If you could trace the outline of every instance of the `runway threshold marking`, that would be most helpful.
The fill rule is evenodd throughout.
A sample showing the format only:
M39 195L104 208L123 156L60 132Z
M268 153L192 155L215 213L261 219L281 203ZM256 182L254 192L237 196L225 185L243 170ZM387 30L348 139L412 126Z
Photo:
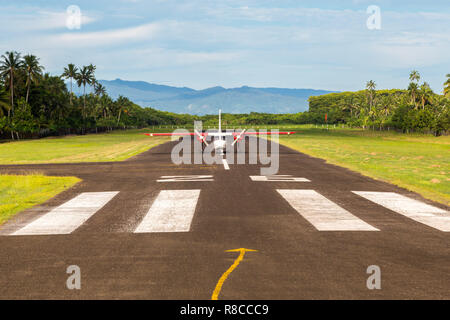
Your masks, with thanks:
M274 182L312 182L306 178L294 177L291 175L275 175L273 176L250 176L251 180L254 181Z
M450 215L448 211L441 209L393 192L362 192L352 191L356 194L373 202L386 208L409 218L423 224L441 231L448 232L450 231Z
M191 224L196 208L200 193L200 190L162 190L157 197L146 215L134 232L135 233L151 233L180 232L189 232Z
M15 232L11 235L39 235L62 234L70 234L78 228L120 192L86 192L88 193L83 193L58 207L52 210L48 213Z
M294 190L281 189L277 190L280 194L293 208L319 231L378 231L380 230L365 222L320 194L313 190Z
M211 300L218 300L219 295L221 290L224 283L228 277L237 267L244 258L246 252L257 252L257 250L248 249L242 248L238 249L228 250L224 252L238 252L240 253L238 257L234 262L232 266L222 275L217 284L214 290L212 295Z
M159 179L156 181L160 183L173 182L210 182L214 181L213 176L211 175L188 175L184 176L163 176Z

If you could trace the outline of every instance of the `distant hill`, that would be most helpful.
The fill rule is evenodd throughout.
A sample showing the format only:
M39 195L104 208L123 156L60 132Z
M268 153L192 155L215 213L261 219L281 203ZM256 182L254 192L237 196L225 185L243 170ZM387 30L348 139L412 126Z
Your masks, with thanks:
M316 96L331 93L332 91L304 89L262 88L256 88L245 86L238 88L227 89L222 87L215 87L202 90L196 90L185 87L174 87L170 86L153 84L141 81L128 81L117 79L112 81L104 80L98 81L105 86L109 95L114 99L121 95L126 96L138 105L155 108L160 110L178 113L186 113L202 115L205 114L215 114L219 108L228 113L248 113L252 112L275 113L294 113L308 110L308 103L307 101L310 96Z

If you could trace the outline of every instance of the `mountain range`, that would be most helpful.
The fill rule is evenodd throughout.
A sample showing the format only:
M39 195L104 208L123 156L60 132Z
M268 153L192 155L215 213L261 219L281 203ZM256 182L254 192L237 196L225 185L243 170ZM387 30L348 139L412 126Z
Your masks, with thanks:
M257 88L245 86L227 89L219 86L201 90L196 90L186 87L177 87L155 84L142 81L128 81L117 79L112 81L106 80L98 80L103 85L104 85L109 95L115 99L120 95L127 97L135 103L144 107L151 107L160 110L178 113L185 113L201 115L208 114L215 114L219 108L228 113L248 113L252 112L273 113L295 113L308 110L308 97L330 93L334 91L305 89L263 88ZM78 89L78 95L82 90Z

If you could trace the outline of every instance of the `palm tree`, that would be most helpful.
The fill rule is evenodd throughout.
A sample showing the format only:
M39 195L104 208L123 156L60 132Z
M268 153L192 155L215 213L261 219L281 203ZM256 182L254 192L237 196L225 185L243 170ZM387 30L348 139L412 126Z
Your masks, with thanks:
M388 95L382 97L379 107L380 107L379 113L380 127L380 131L388 118L392 111L392 106L394 103L392 96Z
M9 98L6 91L1 88L0 89L0 116L4 116L8 113L10 109L9 102Z
M368 81L366 85L366 89L371 90L375 90L376 88L376 84L373 80L369 80L371 81Z
M70 79L70 102L72 105L72 98L73 92L72 83L73 79L76 79L78 74L78 68L73 64L68 64L68 66L64 68L64 71L62 75L65 79Z
M0 74L7 77L7 82L9 82L10 90L11 107L8 113L8 119L13 111L14 113L14 76L16 72L22 65L21 57L20 53L13 51L15 52L7 52L1 56L2 61L0 61Z
M372 80L371 80L366 83L366 90L370 91L369 92L370 102L370 107L372 107L374 98L375 91L376 87L376 83Z
M360 111L361 107L360 103L356 101L353 101L349 106L350 111L351 115L351 118L356 117L354 118L358 117L358 111Z
M96 120L99 113L103 114L104 119L106 119L106 115L108 110L107 102L107 100L105 104L105 98L109 98L106 94L106 88L101 84L97 81L95 81L93 85L94 87L94 92L97 98L98 102L94 108L93 112L95 120ZM96 127L96 133L97 131L97 125Z
M409 78L411 82L408 88L411 94L411 99L413 104L414 103L416 110L417 108L417 104L416 99L417 93L419 86L419 82L421 77L418 71L416 70L412 70L414 71L411 71Z
M88 65L87 67L93 75L94 73L95 75L96 67L96 66L92 64Z
M128 113L127 108L129 108L131 104L131 101L127 98L120 95L116 101L115 103L116 107L116 111L118 112L117 125L119 125L122 112Z
M411 72L409 78L411 82L415 82L417 83L419 82L421 77L418 71L414 70L412 71Z
M34 55L26 55L23 59L23 65L25 68L27 74L27 78L26 83L27 87L26 102L28 103L31 82L36 83L37 83L41 76L44 69L44 67L39 64L39 58L38 58Z
M425 106L425 102L429 101L433 94L433 92L428 83L426 82L425 81L421 87L420 85L420 92L422 107L424 110Z
M411 82L408 87L408 91L410 92L411 96L411 101L415 106L415 108L417 108L416 93L417 95L418 88L418 84L414 82Z
M444 84L444 95L450 98L450 74L447 74L446 77L448 78L446 82Z
M106 94L106 88L100 83L96 81L94 84L94 89L96 97L97 96L102 96Z
M108 117L108 113L111 112L110 108L113 104L113 102L109 96L107 95L102 95L100 98L100 102L99 107L100 105L100 111L104 119L105 119Z
M94 83L95 79L94 72L95 72L95 68L92 64L89 66L83 66L80 70L76 77L77 83L79 87L83 85L83 94L84 98L83 109L83 120L86 116L86 85L91 85Z

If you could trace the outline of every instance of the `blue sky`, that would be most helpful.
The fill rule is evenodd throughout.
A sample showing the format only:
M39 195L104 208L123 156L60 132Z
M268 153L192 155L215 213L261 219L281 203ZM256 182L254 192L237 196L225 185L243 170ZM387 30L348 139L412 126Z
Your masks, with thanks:
M367 80L374 80L380 88L407 88L409 71L416 68L436 92L441 92L445 76L450 70L450 5L448 0L415 1L389 0L331 0L323 1L263 0L259 1L233 0L210 1L188 0L135 0L45 1L29 0L11 1L0 0L0 52L11 50L36 54L50 73L59 74L67 63L82 65L92 63L97 65L97 78L135 80L200 89L214 86L235 87L242 86L304 88L339 90L355 90L363 88ZM81 30L69 30L66 26L66 8L70 5L79 5L83 16ZM366 11L369 5L378 5L381 10L381 30L370 30L365 26L369 15Z

